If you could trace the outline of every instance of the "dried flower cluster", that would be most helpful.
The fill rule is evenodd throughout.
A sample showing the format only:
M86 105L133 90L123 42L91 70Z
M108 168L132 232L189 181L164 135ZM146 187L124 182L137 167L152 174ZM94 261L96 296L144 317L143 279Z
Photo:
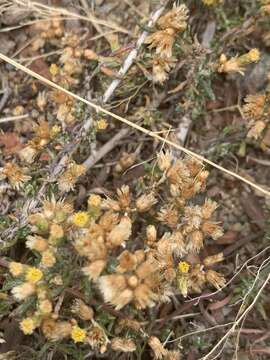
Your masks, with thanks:
M261 12L266 15L270 15L270 1L268 0L261 0Z
M262 140L261 144L263 148L263 137L268 128L269 124L269 115L270 107L269 103L270 99L268 92L264 93L265 94L248 95L245 99L246 104L243 107L243 112L245 117L248 121L248 126L249 130L247 136L249 138L254 138L255 140L260 139Z
M175 4L174 5L173 9L168 12L164 15L157 21L157 25L160 30L157 31L150 35L146 38L145 43L148 44L150 49L156 48L156 54L153 59L153 81L156 82L162 83L168 78L168 74L173 67L174 67L177 60L173 57L172 52L173 45L175 41L175 37L186 29L187 25L188 13L189 12L186 6L182 4L179 6Z
M59 126L55 125L51 127L47 121L41 120L39 124L33 124L34 137L30 140L28 142L24 148L19 152L19 156L21 160L29 164L33 163L37 155L41 153L41 152L45 147L52 140L58 135L61 130Z
M247 54L245 54L228 59L225 54L220 55L218 70L219 73L239 73L243 75L244 75L244 71L247 65L257 62L260 60L260 54L259 50L254 48L250 50Z
M10 184L14 189L19 190L24 184L25 183L31 179L31 176L26 175L27 170L24 168L22 168L15 164L16 163L7 162L4 167L0 169L0 180L5 179L7 179Z
M11 275L18 280L12 291L14 298L19 302L35 299L32 308L20 322L20 327L25 334L32 334L36 328L40 328L47 339L54 342L68 337L76 343L86 343L101 353L105 352L110 342L112 351L132 352L136 350L136 345L131 337L119 337L126 327L138 333L141 325L133 318L120 321L115 336L110 341L105 329L95 320L95 311L79 298L75 299L70 309L70 320L62 316L57 303L57 295L65 280L62 264L64 260L69 268L73 266L74 249L84 261L80 270L103 296L105 302L112 304L117 311L131 304L137 309L143 309L165 301L169 301L172 294L181 293L184 297L192 293L200 293L207 283L218 289L224 285L224 277L210 267L224 259L221 253L201 259L200 255L206 238L216 239L223 234L219 223L210 220L218 204L207 198L201 205L195 205L190 200L205 190L208 173L198 161L189 158L173 161L172 155L168 151L159 155L152 177L145 177L144 182L136 191L124 185L118 190L115 198L106 198L93 194L89 197L86 210L75 212L71 204L63 201L48 200L44 201L42 211L29 216L33 234L28 236L26 246L36 254L37 260L34 266L11 261L9 268ZM179 353L165 349L156 338L149 338L149 345L153 350L156 358L179 359ZM128 154L124 154L122 164L130 163Z

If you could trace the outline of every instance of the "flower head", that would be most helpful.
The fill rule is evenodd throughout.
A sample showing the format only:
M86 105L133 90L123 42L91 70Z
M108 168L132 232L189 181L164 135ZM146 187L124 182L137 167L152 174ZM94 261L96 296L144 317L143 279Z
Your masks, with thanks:
M92 193L88 199L88 205L93 207L97 207L101 206L102 200L102 199L99 195L93 194Z
M179 5L178 7L175 3L173 7L173 8L164 15L160 17L160 18L157 22L157 24L160 29L164 29L173 28L176 32L181 32L185 30L187 26L187 22L189 11L187 7L183 4Z
M94 316L94 312L92 308L85 304L82 300L78 299L76 299L73 303L71 309L72 312L77 315L83 320L87 321L92 320Z
M17 277L23 274L24 270L25 270L25 266L21 263L17 262L13 262L13 261L9 263L9 270L12 276Z
M178 266L178 270L180 273L184 273L184 274L189 272L190 266L186 261L183 261L179 262Z
M108 122L104 119L99 119L101 120L97 120L95 123L95 126L97 130L105 130L108 126Z
M27 270L26 275L26 280L30 283L35 284L41 280L43 276L43 275L42 271L37 268L33 267L31 267Z
M80 227L85 227L87 224L89 220L89 216L87 212L80 211L80 212L75 213L72 218L72 223L77 226Z
M133 340L131 339L122 338L118 337L115 337L112 341L112 348L114 351L129 352L133 352L136 350L136 346Z
M73 325L71 332L71 336L72 340L76 343L80 342L84 342L86 338L86 331L78 326L76 324L74 327Z
M19 301L24 300L28 297L34 294L36 290L34 285L31 283L26 282L13 288L12 291L13 296Z
M20 322L20 328L25 335L29 335L33 333L36 327L34 322L32 318L29 317L24 319Z
M17 165L13 163L9 162L7 163L6 163L2 171L3 173L8 179L12 187L18 190L23 186L25 182L29 181L32 178L29 176L24 174L24 169L21 168Z

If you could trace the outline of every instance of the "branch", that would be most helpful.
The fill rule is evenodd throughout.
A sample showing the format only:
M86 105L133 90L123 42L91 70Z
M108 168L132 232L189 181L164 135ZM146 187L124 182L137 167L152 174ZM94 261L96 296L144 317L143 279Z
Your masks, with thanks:
M130 132L130 128L122 128L116 135L99 149L96 153L92 154L85 160L83 164L87 169L88 170L94 165L108 153L116 146L117 146L120 140L124 137Z
M138 54L140 48L144 42L149 32L145 31L141 34L141 35L137 41L135 49L132 50L129 54L125 60L123 65L118 72L117 77L120 77L118 78L113 80L112 82L106 91L103 97L103 103L107 103L108 99L109 100L120 83L124 75L126 74L136 58ZM149 28L153 26L156 22L164 10L166 6L166 2L165 5L162 6L152 14L149 21L147 25Z

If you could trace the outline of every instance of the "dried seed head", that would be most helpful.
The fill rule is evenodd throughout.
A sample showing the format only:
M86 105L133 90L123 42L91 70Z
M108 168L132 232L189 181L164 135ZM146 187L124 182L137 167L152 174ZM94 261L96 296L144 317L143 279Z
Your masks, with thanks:
M112 348L114 351L129 352L133 352L136 350L136 346L133 340L124 338L116 337L117 338L113 338L111 344Z
M167 351L163 346L158 338L154 336L151 336L148 341L148 345L150 346L154 353L155 359L161 359L166 355Z
M24 170L17 165L9 162L7 163L6 163L2 171L3 174L7 177L9 182L10 182L10 185L17 190L18 190L23 186L25 182L29 181L31 178L31 177L24 174Z
M12 293L15 298L20 301L25 299L34 294L36 290L34 285L35 284L26 282L22 284L17 286L12 289Z
M158 214L158 215L157 219L161 222L167 225L172 228L174 228L178 225L179 219L179 215L177 209L176 209L172 206L166 206L162 208L161 208Z
M153 225L148 225L146 229L147 243L149 245L153 244L157 239L157 231L155 226Z
M58 181L58 185L61 192L67 192L74 189L75 184L78 178L86 172L86 166L74 163L69 166L69 168L59 177Z
M199 253L199 252L203 247L203 241L204 237L202 232L199 230L195 230L188 235L187 246L187 251L189 251L193 253Z
M145 212L149 210L153 205L157 203L156 197L155 199L153 192L149 194L140 196L136 201L136 207L139 212Z
M91 347L92 347L95 349L97 348L102 355L107 349L107 346L109 342L109 341L104 331L101 326L99 326L96 322L92 322L94 323L94 325L90 330L88 333L87 339Z
M45 299L41 301L40 302L38 306L39 311L44 315L47 315L51 313L52 311L52 304L50 300L46 299Z
M102 202L102 200L101 196L95 194L91 194L89 198L88 199L88 205L91 207L100 207Z
M222 288L225 284L226 283L225 279L222 275L217 272L213 270L208 270L206 273L206 280L217 289L218 289Z
M72 312L78 316L83 320L87 321L92 320L94 316L94 312L92 308L85 304L82 300L78 299L75 299L72 305L71 310Z
M161 171L166 171L170 168L172 160L172 157L171 152L167 151L165 152L160 152L158 156L158 165Z
M72 326L69 322L65 321L56 321L52 319L48 318L43 321L42 326L42 330L45 336L48 340L54 341L58 341L70 336L72 330Z
M107 262L104 260L98 260L94 261L88 265L82 268L84 275L88 276L89 279L95 281L98 279L104 269L105 269L106 265Z
M127 216L123 216L125 217L122 217L118 225L116 225L108 235L107 237L107 241L108 241L110 245L114 247L119 246L123 243L128 240L131 234L132 224L130 218Z
M42 237L37 235L33 236L29 235L27 238L26 245L27 248L37 251L41 253L45 251L48 247L48 241Z
M205 235L210 236L215 240L222 236L223 235L223 231L221 226L217 223L212 222L208 221L207 221L202 224L202 231Z
M160 18L157 22L159 28L164 29L172 28L178 32L181 32L185 30L187 26L187 22L189 11L187 7L183 4L182 3L179 7L175 4L174 3L173 9L168 12L164 15L160 17Z
M247 137L250 138L254 138L255 140L259 138L262 134L264 130L266 127L266 123L263 121L258 120L253 126L252 125L248 132Z
M9 263L9 270L11 274L13 277L17 277L21 276L24 272L25 268L25 264L24 266L23 264L18 262L13 262L13 261Z
M38 154L38 150L33 147L34 146L28 145L27 146L20 150L18 154L21 161L23 161L29 164L33 163L33 162L35 158Z
M48 249L42 253L41 261L41 265L45 267L45 268L49 268L55 265L56 259L53 251L51 250L53 249Z
M167 59L172 57L172 48L175 38L175 30L171 28L166 29L158 31L150 35L146 38L145 43L149 45L149 49L156 48L156 54L160 56L161 58L165 58Z
M208 267L213 265L224 260L224 256L222 252L216 254L211 256L207 256L203 261L204 265Z

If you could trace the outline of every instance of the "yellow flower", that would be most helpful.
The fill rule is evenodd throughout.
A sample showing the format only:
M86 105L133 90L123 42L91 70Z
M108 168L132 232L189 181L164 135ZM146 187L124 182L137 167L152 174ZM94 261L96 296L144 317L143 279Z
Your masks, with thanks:
M37 268L33 267L30 267L27 271L26 276L26 280L31 283L35 283L34 284L38 282L42 279L43 275L42 271Z
M87 212L80 211L80 212L75 213L72 219L72 223L77 226L80 227L84 227L87 223L89 220L89 216Z
M96 120L95 125L97 130L104 130L108 127L108 123L105 119L101 119L97 121Z
M52 76L54 76L58 74L59 70L58 66L55 64L51 64L50 68L49 69L50 72Z
M32 334L35 328L35 326L34 322L32 318L29 317L24 319L20 322L20 328L25 335L29 335Z
M11 262L9 265L9 270L12 275L12 276L16 277L20 276L23 272L24 271L24 267L23 264L22 264L18 262Z
M89 206L98 207L101 205L101 198L100 196L95 194L91 194L88 200L88 202Z
M178 266L178 270L182 273L188 273L189 269L190 269L190 265L186 262L184 261L180 261L182 262L179 262Z
M258 49L254 48L250 50L248 54L251 62L255 62L259 61L260 57L260 53Z
M86 337L86 331L78 326L76 325L72 327L71 336L72 339L75 343L80 342L84 342L84 341Z

